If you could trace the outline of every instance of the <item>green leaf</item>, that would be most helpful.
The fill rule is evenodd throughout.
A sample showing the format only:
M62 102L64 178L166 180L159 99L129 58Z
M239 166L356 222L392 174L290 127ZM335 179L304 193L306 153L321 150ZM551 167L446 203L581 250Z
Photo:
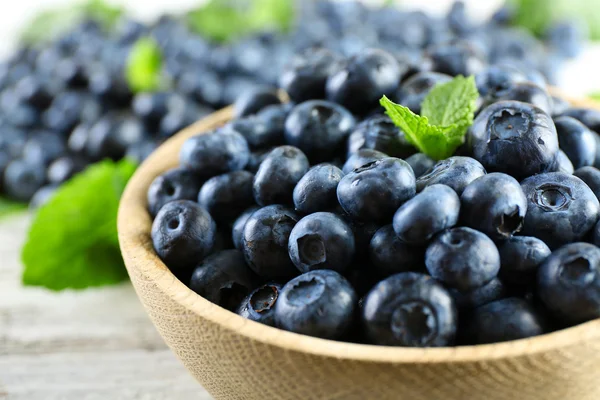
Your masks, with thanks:
M20 40L27 44L35 44L47 42L65 33L81 22L86 19L92 19L100 23L103 28L108 31L114 28L115 24L124 13L124 9L116 6L112 6L101 0L89 0L67 6L53 9L43 10L34 16L29 22L25 24L26 28L20 33Z
M224 0L209 0L200 7L187 13L186 20L191 29L204 36L219 42L230 42L250 33L266 30L288 31L292 26L295 14L294 0L248 0L244 1Z
M80 289L95 286L114 284L125 280L127 276L119 250L116 222L119 200L127 182L135 170L136 165L126 159L117 163L110 161L104 161L91 166L63 185L47 203L39 209L31 226L26 243L22 250L22 260L25 267L21 278L25 285L41 286L54 290L62 290L67 288Z
M157 43L151 38L139 38L129 51L125 73L127 82L130 88L133 92L154 91L160 88L162 84L162 53Z
M596 101L600 101L600 92L594 92L589 94L588 93L588 98L589 98Z
M16 202L0 196L0 218L22 211L28 208L26 203Z
M465 78L459 75L450 82L434 87L426 97L422 104L422 116L415 114L408 108L393 102L384 96L380 102L395 125L403 131L408 141L424 153L437 160L443 159L452 155L463 142L467 129L473 122L476 101L478 94L473 77Z

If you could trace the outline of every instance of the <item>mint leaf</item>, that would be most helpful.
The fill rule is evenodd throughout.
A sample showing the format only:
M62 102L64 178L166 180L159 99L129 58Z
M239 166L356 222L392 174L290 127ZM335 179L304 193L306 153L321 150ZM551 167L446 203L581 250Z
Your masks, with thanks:
M588 98L589 98L595 101L600 101L600 92L594 92L589 94L588 93Z
M119 249L116 222L119 200L127 182L137 167L127 159L117 163L110 161L104 161L91 166L60 187L50 201L39 209L31 226L26 243L22 250L22 260L25 267L21 278L25 285L41 286L54 290L60 290L68 288L81 289L88 287L119 283L127 277Z
M210 0L201 6L187 13L186 18L188 25L193 31L218 42L229 42L254 32L272 29L280 31L287 31L291 28L295 15L294 0L249 0L242 2L231 0Z
M23 210L27 209L27 203L16 202L0 196L0 218Z
M437 85L431 90L422 103L421 113L429 119L430 124L442 126L459 125L465 125L470 126L473 121L474 113L476 110L476 101L479 95L476 85L474 77L472 76L466 78L459 75L449 82Z
M108 4L102 0L90 0L59 8L44 10L35 15L29 22L25 24L26 28L20 33L20 40L27 44L35 44L48 42L65 33L86 19L92 19L100 23L103 28L108 31L114 28L117 21L124 13L124 9L119 7L113 6Z
M136 41L131 48L127 60L125 74L128 85L133 92L154 91L160 88L162 83L162 54L157 42L150 38L141 38Z
M402 129L408 141L424 153L437 160L443 159L452 155L463 142L467 129L473 122L476 101L478 94L473 77L465 78L459 75L451 81L433 88L422 103L422 117L416 114L406 107L393 102L385 96L379 101L385 109L387 114L395 125Z

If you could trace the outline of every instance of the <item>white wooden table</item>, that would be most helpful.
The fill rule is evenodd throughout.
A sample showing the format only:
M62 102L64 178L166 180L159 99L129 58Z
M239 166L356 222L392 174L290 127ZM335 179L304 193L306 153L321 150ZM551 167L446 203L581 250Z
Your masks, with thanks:
M130 284L80 291L52 292L36 288L24 288L20 282L19 250L27 232L28 216L18 216L5 219L0 223L0 400L210 400L211 398L189 374L165 345L145 313Z

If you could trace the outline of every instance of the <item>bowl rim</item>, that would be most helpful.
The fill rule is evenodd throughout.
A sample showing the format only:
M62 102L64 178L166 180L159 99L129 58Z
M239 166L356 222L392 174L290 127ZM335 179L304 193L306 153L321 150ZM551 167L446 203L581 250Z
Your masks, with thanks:
M128 183L120 203L117 223L121 250L129 274L136 270L157 287L167 297L193 314L254 341L285 350L312 354L316 356L364 362L405 363L421 364L434 363L452 363L471 362L525 356L576 345L589 340L600 340L600 319L536 337L501 343L469 346L430 348L409 348L350 343L312 337L286 331L251 321L212 303L198 295L176 278L154 252L150 237L151 220L146 208L146 194L148 186L157 175L177 165L177 158L172 157L187 138L210 130L222 125L232 118L233 112L231 107L227 107L188 127L164 143L141 165Z

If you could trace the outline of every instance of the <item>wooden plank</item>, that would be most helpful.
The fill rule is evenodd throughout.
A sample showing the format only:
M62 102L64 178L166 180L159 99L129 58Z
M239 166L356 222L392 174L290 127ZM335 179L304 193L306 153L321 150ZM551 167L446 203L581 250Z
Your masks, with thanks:
M161 400L166 399L189 400L207 400L211 398L189 374L166 346L149 320L129 283L116 286L78 291L52 292L44 289L23 287L20 283L21 266L19 260L19 251L26 234L29 219L26 215L4 219L0 225L0 400L94 400L98 399L117 400Z

